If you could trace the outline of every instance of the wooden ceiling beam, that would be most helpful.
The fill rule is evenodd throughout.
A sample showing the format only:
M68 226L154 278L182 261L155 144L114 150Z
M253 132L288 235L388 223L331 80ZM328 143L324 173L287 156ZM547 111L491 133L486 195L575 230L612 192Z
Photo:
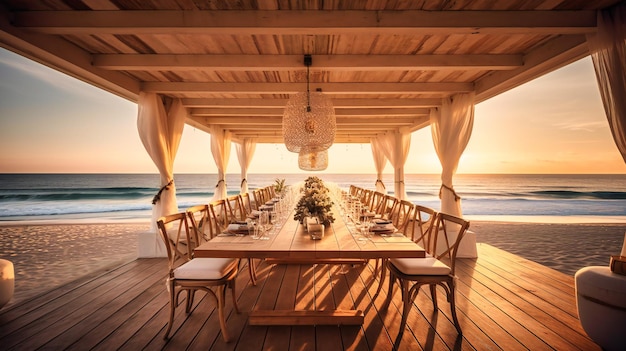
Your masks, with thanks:
M596 25L596 11L423 11L416 10L394 11L338 10L329 11L309 10L254 11L249 10L217 11L129 11L116 10L108 11L13 11L13 22L15 26L49 34L85 34L89 35L106 34L209 34L244 35L264 34L273 35L312 35L373 34L413 35L454 34L584 34L594 32Z
M348 108L381 108L385 107L392 108L423 108L440 106L443 99L435 98L376 99L340 98L335 98L331 100L335 109ZM264 99L240 98L221 99L213 98L182 98L183 105L190 108L206 108L210 107L217 108L237 107L256 108L281 108L285 106L289 99L270 98Z
M142 90L146 92L163 93L201 93L250 94L295 94L303 91L304 87L303 83L221 83L199 82L142 82ZM466 92L473 91L473 83L444 83L310 83L311 90L321 89L326 94L410 94L433 93L442 93L446 97L449 93Z
M303 55L183 55L161 54L100 54L93 56L93 66L104 69L115 70L168 71L202 70L215 71L225 70L230 71L288 71L304 69ZM471 70L504 70L513 69L523 64L521 55L313 55L312 60L311 70L336 71L384 71L399 70L403 71L420 70Z
M232 141L241 143L244 139L248 138L253 139L258 143L275 144L283 144L282 136L276 136L256 135L253 134L249 135L243 135L241 136L237 135L233 136ZM356 143L361 144L369 144L371 140L375 135L367 135L363 136L355 134L353 135L337 136L335 139L335 144L352 144Z
M282 117L251 117L229 116L212 116L208 117L198 116L191 116L192 119L199 123L206 125L216 124L223 125L242 125L240 126L251 125L253 129L259 126L265 126L269 129L275 128L280 129L282 126ZM370 118L348 117L338 117L337 122L338 130L347 126L357 126L361 125L366 126L403 125L410 125L414 124L416 120L421 120L421 118L400 117L382 118ZM265 127L259 127L262 129Z
M249 108L193 108L188 111L193 116L277 116L282 117L284 113L284 109L280 108L263 108L259 109ZM352 108L350 109L338 109L334 112L337 117L342 116L404 116L408 115L412 116L429 114L429 109L425 108Z

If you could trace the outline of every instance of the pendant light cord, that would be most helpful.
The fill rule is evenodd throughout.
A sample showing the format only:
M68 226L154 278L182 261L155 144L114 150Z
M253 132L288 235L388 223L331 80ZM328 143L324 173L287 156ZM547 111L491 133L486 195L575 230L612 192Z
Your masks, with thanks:
M307 106L306 110L307 112L311 112L310 99L310 89L309 85L310 83L309 79L310 71L310 66L312 63L312 59L311 55L305 55L304 60L304 62L307 68L306 76L307 82Z

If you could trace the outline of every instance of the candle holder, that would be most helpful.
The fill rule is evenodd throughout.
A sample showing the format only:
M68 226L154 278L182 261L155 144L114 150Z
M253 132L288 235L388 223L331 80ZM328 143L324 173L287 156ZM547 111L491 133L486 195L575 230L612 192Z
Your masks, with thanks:
M312 240L320 240L324 237L325 227L323 224L309 224L307 229L310 236Z

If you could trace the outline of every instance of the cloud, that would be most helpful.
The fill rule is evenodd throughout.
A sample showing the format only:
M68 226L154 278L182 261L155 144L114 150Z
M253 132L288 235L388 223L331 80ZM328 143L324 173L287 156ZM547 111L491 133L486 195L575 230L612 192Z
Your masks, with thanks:
M557 128L564 130L573 131L577 131L594 132L598 130L605 129L607 128L607 121L566 121L568 122L563 122L552 124Z

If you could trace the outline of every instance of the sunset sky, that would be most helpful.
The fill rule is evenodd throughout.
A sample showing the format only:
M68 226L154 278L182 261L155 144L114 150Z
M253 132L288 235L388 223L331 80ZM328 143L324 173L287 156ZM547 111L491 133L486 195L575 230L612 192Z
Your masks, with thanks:
M133 103L0 48L0 149L0 173L157 173L156 168L142 146L136 129L137 106ZM626 167L613 142L599 96L591 60L587 58L477 105L472 137L459 165L458 173L626 173ZM210 154L210 135L186 125L175 164L175 173L216 173L216 168ZM336 144L329 150L329 168L323 173L373 173L374 168L369 144ZM296 154L288 152L282 144L258 144L249 173L299 173ZM441 168L434 149L429 127L413 133L410 153L405 168L405 173L440 173ZM233 145L227 173L239 173L239 166ZM393 169L388 165L385 173L392 173Z

